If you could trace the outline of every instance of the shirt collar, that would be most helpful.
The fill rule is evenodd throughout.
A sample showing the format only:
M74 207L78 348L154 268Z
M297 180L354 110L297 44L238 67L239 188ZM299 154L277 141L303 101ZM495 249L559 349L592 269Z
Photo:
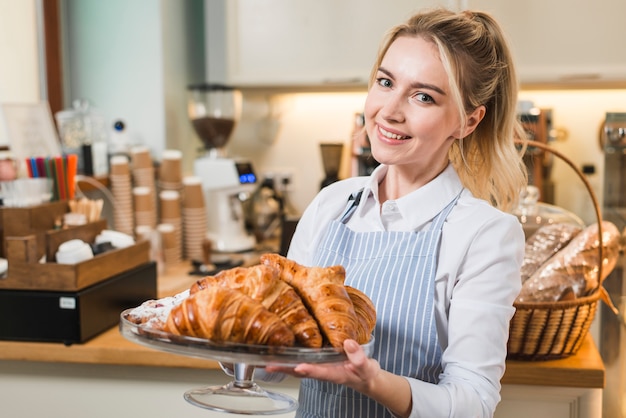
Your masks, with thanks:
M453 200L463 190L463 185L457 173L452 164L449 164L440 174L427 184L395 201L402 218L405 219L410 229L416 228L431 220ZM362 202L368 198L372 198L376 201L376 206L379 207L380 203L378 196L378 184L382 181L388 170L388 166L380 164L371 174L368 182L363 189ZM364 205L360 205L359 211Z

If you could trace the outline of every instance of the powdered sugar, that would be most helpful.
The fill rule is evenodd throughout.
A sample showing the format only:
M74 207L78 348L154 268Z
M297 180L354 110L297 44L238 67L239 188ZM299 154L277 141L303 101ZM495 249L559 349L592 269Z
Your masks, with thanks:
M130 311L127 318L131 322L137 324L142 324L142 327L157 329L162 329L166 322L172 308L183 302L189 295L189 289L175 295L159 299L146 301L139 306Z

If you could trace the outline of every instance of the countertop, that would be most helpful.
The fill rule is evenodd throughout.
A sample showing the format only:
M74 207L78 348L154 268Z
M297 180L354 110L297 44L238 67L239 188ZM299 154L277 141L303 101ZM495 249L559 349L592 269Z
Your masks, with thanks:
M66 345L59 343L25 342L13 341L0 341L0 360L77 363L140 366L193 368L215 369L220 367L217 362L162 352L138 345L125 339L115 326L83 344ZM605 380L605 367L590 333L578 353L565 359L545 361L507 361L505 374L502 380L502 384L513 384L593 388L603 388ZM166 266L157 279L158 297L170 296L184 290L193 284L199 277L187 274L191 268L189 263L184 262L173 266Z

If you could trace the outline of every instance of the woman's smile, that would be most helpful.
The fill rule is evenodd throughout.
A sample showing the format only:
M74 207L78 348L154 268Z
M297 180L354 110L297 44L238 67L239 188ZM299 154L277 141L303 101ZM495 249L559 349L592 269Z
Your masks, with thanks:
M378 125L378 130L380 134L386 138L393 140L403 140L410 139L410 136L403 135L396 133L393 132L389 130L384 129L382 126Z

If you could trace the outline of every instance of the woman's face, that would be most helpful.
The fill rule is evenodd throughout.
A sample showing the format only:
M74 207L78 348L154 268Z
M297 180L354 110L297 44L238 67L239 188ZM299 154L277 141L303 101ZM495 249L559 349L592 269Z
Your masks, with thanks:
M365 105L366 128L370 140L374 158L383 164L405 166L420 172L443 169L448 161L448 151L454 140L464 136L471 132L480 119L474 122L471 115L461 136L461 122L456 105L451 97L448 79L435 44L420 37L403 36L396 39L388 49L377 72L376 79L368 94Z

